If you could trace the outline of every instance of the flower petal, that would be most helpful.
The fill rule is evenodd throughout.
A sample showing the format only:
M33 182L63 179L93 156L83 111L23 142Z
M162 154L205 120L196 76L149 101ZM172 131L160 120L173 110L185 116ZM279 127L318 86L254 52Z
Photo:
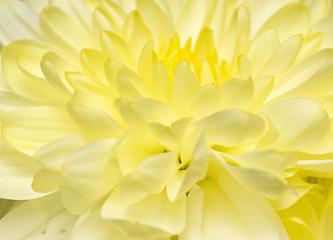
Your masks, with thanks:
M302 35L295 35L290 37L285 41L283 42L277 50L272 56L258 73L258 77L263 77L269 75L271 75L277 78L288 69L291 67L294 62L301 47L303 42L303 38Z
M51 142L74 134L78 132L78 130L75 126L65 110L59 107L43 106L33 107L23 108L6 114L2 123L2 136L10 143L25 152L30 153L34 153L34 151Z
M88 217L81 222L80 224L75 227L73 232L72 235L72 239L75 240L110 240L110 236L115 239L120 240L128 240L128 238L126 237L114 227L111 225L105 220L100 217L100 211L98 210L93 211L95 212L90 213Z
M242 168L248 168L266 171L276 176L282 177L282 174L285 169L295 167L297 162L297 157L289 153L280 153L276 151L272 150L265 150L261 151L257 151L241 154L228 154L222 153L222 155L227 157L238 163Z
M175 109L175 111L179 116L183 116L186 111L186 103L187 101L194 93L200 86L200 83L195 74L193 74L185 61L183 61L176 67L173 80L172 93L172 101L173 109Z
M333 178L333 160L301 160L300 162L299 160L297 166L298 164L299 169L305 170L307 175L323 178Z
M199 181L205 178L207 169L208 169L209 158L211 154L210 150L207 145L204 138L204 128L198 128L184 138L184 145L181 151L181 162L179 167L179 171L174 175L167 185L167 193L168 197L171 201L175 201L179 199L183 196Z
M264 109L263 111L272 121L274 126L279 132L280 136L275 146L284 151L296 151L305 149L321 142L325 138L329 131L330 127L330 121L328 115L323 109L320 103L313 99L301 98L296 99L291 99L278 102L271 105Z
M0 44L6 45L15 40L22 39L36 39L36 40L41 38L41 33L39 28L38 19L38 15L31 10L28 6L20 1L16 0L10 1L2 1L0 4L0 23L11 23L9 24L2 24L0 28Z
M137 63L133 53L127 43L119 36L113 32L109 31L103 31L101 34L101 41L102 49L111 56L111 59L114 58L124 63L132 69L136 69Z
M67 49L70 53L77 54L81 49L89 47L95 45L89 40L91 39L85 30L61 9L53 6L49 6L44 8L40 15L40 22L41 28L46 38L48 38L52 42L56 42L58 46L60 44L63 48Z
M234 109L230 109L215 113L203 119L198 121L196 124L200 126L202 125L206 126L206 138L209 145L221 145L230 147L238 145L245 142L249 142L262 135L264 130L265 123L259 116Z
M40 165L32 158L22 153L11 147L5 143L1 139L0 146L0 162L1 166L0 171L0 196L1 198L22 200L27 199L38 198L44 195L36 192L32 190L31 184L33 179L33 175L40 169Z
M121 171L124 176L133 172L134 172L138 165L147 158L153 155L161 153L164 151L164 147L158 143L158 142L152 134L152 133L143 128L138 127L134 128L130 128L126 133L122 140L115 147L115 151L119 166ZM132 151L128 151L129 148Z
M174 29L173 25L170 21L166 15L162 10L155 2L156 1L141 0L137 0L137 7L139 11L142 16L145 23L148 27L156 40L160 33L162 33L164 37L168 39L169 38L174 34Z
M269 18L265 23L260 29L257 34L259 34L271 28L273 28L276 30L281 41L283 41L290 36L296 34L305 34L308 30L310 22L310 14L308 10L304 4L300 2L295 2L287 5L282 8Z
M207 85L202 87L190 97L187 103L187 111L189 115L199 119L211 114L215 112L219 109L219 94L218 87L214 84L215 85L211 84L212 85Z
M226 170L215 165L211 165L208 175L212 180L206 180L198 185L205 191L205 196L203 226L204 239L219 239L219 236L228 236L229 239L251 239L266 240L264 239L284 240L289 239L276 212L267 200L257 195L250 192L237 183L231 175Z
M204 209L204 192L200 187L196 186L190 191L190 192L188 196L187 195L186 206L186 223L184 231L179 235L179 239L182 240L203 240L202 229L202 225Z
M235 79L231 79L224 83L219 87L219 93L220 101L222 109L230 108L243 109L247 106L251 99L253 95L254 87L253 82L251 78L247 79L249 80Z
M118 184L120 176L120 172L116 166L111 165L110 161L111 155L111 150L117 139L104 139L93 142L74 152L63 164L63 174L69 185L74 189L87 198L96 200L102 197L110 191L111 191L116 184Z
M47 211L36 211L31 202L27 201L16 208L0 220L0 230L2 234L1 238L4 240L15 240L26 239L44 226L47 222L49 216Z
M5 217L0 220L0 231L2 235L1 238L5 240L18 240L25 239L30 240L37 239L35 237L44 231L48 240L51 235L53 237L58 236L54 240L66 239L75 221L76 217L62 211L63 207L57 194L53 194L39 199L26 201L21 204L8 213Z
M158 62L154 67L153 71L152 82L152 96L156 99L167 103L171 106L171 85L166 67L164 66L162 62Z
M256 37L253 41L251 45L248 53L248 57L251 63L252 68L255 75L272 56L278 48L279 46L279 39L276 31L275 31L271 29L267 29L269 30L263 32ZM261 54L264 52L266 54Z
M204 21L206 17L206 14L208 7L207 1L203 0L187 0L183 6L176 24L177 31L180 35L180 39L184 40L182 41L187 41L190 37L195 41L200 32L203 27Z
M124 130L122 126L110 116L106 113L98 109L89 107L82 106L75 102L73 100L67 104L68 113L69 112L73 119L82 130L86 132L86 134L93 138L99 139L109 137L119 137L123 135Z
M115 189L103 205L101 213L102 218L108 219L110 223L118 228L118 229L129 237L144 238L142 239L163 237L181 233L183 231L185 223L185 214L186 208L185 201L185 197L182 198L174 202L169 201L165 192L164 191L158 194L150 195L138 202L127 206L122 200L119 190Z
M74 151L78 149L84 145L89 142L81 135L74 135L50 143L37 150L35 154L34 153L34 158L45 168L55 171L62 171L62 167L64 162Z
M161 192L164 188L171 177L178 169L178 161L177 154L173 152L168 152L154 155L144 160L137 168L133 173L125 177L122 181L120 187L120 193L126 204L131 204L137 202L150 194L156 194Z

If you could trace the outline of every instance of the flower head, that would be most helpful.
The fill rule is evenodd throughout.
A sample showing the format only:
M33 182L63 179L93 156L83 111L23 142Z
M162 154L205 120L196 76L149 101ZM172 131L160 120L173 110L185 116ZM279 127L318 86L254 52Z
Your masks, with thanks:
M189 240L250 239L327 239L332 235L327 226L332 223L332 181L333 173L332 150L333 144L332 115L333 63L332 8L329 0L285 1L265 1L259 0L239 1L228 0L218 1L191 0L173 1L152 0L122 1L100 0L50 1L49 5L42 1L6 1L0 1L1 22L0 27L2 85L1 93L0 198L17 200L14 207L2 209L2 203L8 206L14 203L0 199L0 216L6 214L0 221L0 231L5 239L116 239Z

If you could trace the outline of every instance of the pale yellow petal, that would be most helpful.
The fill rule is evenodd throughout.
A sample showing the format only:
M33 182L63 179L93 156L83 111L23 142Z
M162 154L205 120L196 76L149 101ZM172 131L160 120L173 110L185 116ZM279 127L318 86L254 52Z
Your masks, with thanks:
M302 150L319 143L327 136L330 128L330 121L328 115L323 109L321 104L315 100L306 98L296 98L275 103L262 110L270 118L280 135L275 146L281 150L292 151Z
M152 37L151 33L145 24L144 25L143 19L139 12L136 10L134 11L133 11L127 15L124 23L123 30L125 36L128 40L130 47L131 47L134 54L137 58L138 59L142 50L142 49L146 44L148 41L152 39Z
M116 3L116 2L108 0L104 0L100 1L101 10L102 8L106 14L110 25L111 25L112 29L115 33L119 34L121 33L121 29L125 19L126 15L125 11L121 6L121 5Z
M23 151L30 153L34 153L34 151L51 142L74 134L78 132L78 128L74 125L72 120L63 108L47 106L41 106L37 107L32 107L24 108L8 113L4 118L2 124L2 136L7 141Z
M179 239L182 240L203 240L202 230L202 226L204 207L204 194L203 190L199 187L195 186L190 192L188 196L187 195L186 208L186 223L184 231L179 235Z
M71 214L64 210L52 217L48 219L47 223L44 227L34 234L32 235L28 238L25 239L28 240L42 240L46 239L51 240L61 240L70 238L72 228L75 223L77 219L77 216Z
M6 113L7 112L12 111L17 109L26 107L30 106L35 105L39 102L32 99L28 98L27 98L9 91L0 91L0 98L4 100L0 102L0 120Z
M62 166L65 160L76 150L84 145L89 142L81 135L74 135L50 143L37 150L35 154L34 153L34 158L45 168L55 171L62 171Z
M301 240L315 240L317 239L314 235L309 226L300 219L296 217L291 217L284 220L284 225L287 231L290 238L290 239Z
M254 89L251 101L248 105L247 109L251 111L251 110L254 111L259 110L263 105L267 98L270 94L273 88L274 84L274 78L273 76L270 76L262 78L254 82Z
M250 168L241 167L236 167L229 165L225 167L233 176L236 180L246 188L258 194L266 197L271 199L275 199L280 196L283 192L287 191L289 186L282 177L278 177L272 174L265 171L258 170Z
M184 61L177 66L174 74L172 90L172 104L178 116L184 116L187 101L195 92L200 86L199 80L197 78L191 71L186 62Z
M254 38L249 50L248 55L248 57L251 63L251 65L253 69L253 72L255 75L272 56L278 48L279 46L279 39L276 31L272 30L273 29L268 29L260 34L255 38Z
M259 116L252 114L239 110L229 109L231 110L226 110L215 113L197 122L196 124L206 126L206 138L209 145L221 145L229 147L239 145L239 144L252 141L263 134L265 123Z
M2 51L2 72L7 84L17 93L24 96L45 100L53 99L59 100L63 100L63 96L59 95L57 91L51 87L47 81L43 78L43 74L40 68L40 61L42 57L47 51L51 49L50 45L46 43L42 43L29 40L20 40L7 45Z
M156 99L167 103L171 106L171 85L166 67L160 62L158 62L154 67L153 71L152 82L152 96Z
M29 7L25 4L20 1L14 0L10 1L2 1L0 4L0 23L11 23L9 24L1 24L0 31L2 33L0 38L0 42L4 45L16 40L21 39L36 39L36 40L41 38L41 33L38 22L38 15Z
M244 220L241 219L233 203L223 191L219 187L216 183L210 180L206 180L198 185L203 189L204 193L204 206L202 224L202 232L203 236L202 239L206 239L215 240L221 239L221 237L229 239L243 239L245 240L250 239L249 233L247 227L244 223Z
M232 239L232 236L237 236L242 233L246 235L239 239L260 239L264 240L268 239L281 240L285 240L289 239L283 226L275 210L267 200L247 190L237 183L233 177L226 170L215 165L212 165L209 171L208 175L218 183L211 191L207 192L209 195L205 201L205 206L209 212L204 218L203 221L205 221L205 217L213 217L210 222L205 223L205 228L204 233L208 235L208 239L220 239L218 238L214 237L214 233L225 232L225 235ZM217 192L221 201L215 198ZM209 204L210 200L214 205ZM210 185L213 187L214 183ZM215 236L219 236L217 233ZM215 224L211 226L210 224Z
M120 97L130 98L137 97L149 97L151 96L149 88L145 83L143 79L133 71L125 67L119 70L116 77L117 81L117 85L118 93Z
M72 188L65 185L61 187L60 191L61 197L61 201L66 210L70 213L75 215L79 215L85 213L90 207L93 203L94 201L90 199L89 199L81 194L76 190Z
M331 205L323 214L323 215L320 221L321 227L321 236L323 240L329 240L333 233L332 230L332 228L330 227L332 224L333 218L332 220L333 212L333 206Z
M65 75L67 81L72 88L75 89L73 94L76 98L77 97L78 91L83 91L89 94L90 93L94 93L94 95L99 95L99 98L103 98L103 97L108 100L112 100L116 98L117 97L116 90L113 89L107 85L102 83L91 77L89 77L79 72L66 72ZM98 107L103 109L103 106ZM72 99L74 98L73 96ZM112 104L107 104L110 105Z
M276 151L272 150L265 150L263 151L256 151L243 154L226 154L222 153L222 156L226 156L226 157L231 159L239 164L243 168L250 168L259 170L266 171L276 176L282 177L283 171L287 168L291 168L296 166L297 157L289 153L280 153Z
M63 165L63 174L67 181L66 183L82 195L88 198L95 200L99 199L112 190L115 185L120 181L120 173L117 167L112 165L109 161L111 157L111 150L116 141L115 139L105 139L93 142L79 149L66 159Z
M165 38L171 38L174 33L174 27L172 22L162 10L155 2L156 1L142 0L137 0L137 5L138 9L142 16L145 23L148 27L151 32L152 32L154 39L158 39L157 38L161 32Z
M80 223L80 224L76 226L72 234L72 238L70 239L77 240L110 240L110 236L112 239L123 240L128 240L121 232L111 225L105 220L100 217L100 209L98 209L91 213L89 213L89 216Z
M323 34L323 41L321 45L322 48L329 48L333 46L333 42L332 38L333 34L333 30L332 30L331 26L333 22L333 17L330 15L320 20L317 24L312 27L311 32L313 33L322 32Z
M233 11L232 17L225 33L228 37L227 38L223 38L223 42L221 48L217 49L219 54L220 58L224 59L228 61L232 61L233 58L238 56L235 56L234 52L236 48L237 42L240 36L240 35L244 34L245 37L249 36L251 23L249 9L243 4L238 7L238 8Z
M51 231L49 236L58 236L57 240L61 240L61 237L67 238L71 227L74 222L76 217L62 211L63 207L57 194L53 194L42 198L24 202L18 206L0 220L0 230L2 235L1 238L5 240L25 240L27 239L32 240L31 237L41 234L43 230L47 233ZM65 230L65 234L61 230Z
M272 75L277 78L292 66L302 45L303 39L302 35L294 35L289 38L280 45L280 46L272 56L257 74L258 77L263 77L268 75Z
M295 2L287 5L282 8L269 18L265 23L260 29L257 34L259 34L271 28L273 28L276 30L281 41L283 41L292 35L297 34L303 34L307 33L309 27L310 21L310 14L308 9L303 3L299 2Z
M62 177L61 173L52 171L45 169L40 169L34 176L34 177L33 181L31 185L33 190L39 193L48 193L53 192L59 190L60 186L64 181L63 177Z
M164 188L168 181L171 177L178 169L178 161L177 154L173 152L168 152L151 156L138 165L136 171L129 175L124 178L120 185L120 193L122 197L127 204L131 204L136 202L142 199L150 194L156 194L161 192Z
M126 42L119 36L113 32L109 31L103 31L101 34L101 42L102 50L108 54L111 58L112 60L116 60L120 61L124 63L132 69L136 69L137 62L134 56L132 51Z
M163 145L167 150L172 151L179 153L180 153L181 145L182 142L185 134L188 127L192 121L192 118L183 118L174 122L169 126L164 125L159 123L153 122L148 123L149 128L161 145Z
M86 31L69 16L62 10L56 7L50 6L42 10L40 17L40 22L41 28L46 38L53 42L62 46L74 54L81 50L83 48L93 46L93 43L89 40L91 39Z
M67 72L68 71L74 69L74 67L72 68L71 64L57 55L51 52L46 52L48 53L44 54L42 60L41 58L40 66L41 70L42 70L46 80L47 81L49 82L51 86L61 94L68 98L70 98L71 95L73 91L71 87L67 81L65 77L65 68Z
M138 64L138 73L141 77L150 90L151 88L152 90L152 76L154 67L157 61L157 57L156 53L153 48L154 46L152 41L150 41L144 46L140 55L139 61Z
M79 24L82 25L88 30L90 29L91 19L92 15L87 6L80 0L73 0L69 1L63 0L50 0L50 5L57 7L65 12Z
M131 105L136 112L147 122L156 122L168 125L175 121L177 119L173 110L166 103L151 99L147 98L135 98L131 101Z
M159 143L152 134L151 132L143 128L138 127L134 128L130 128L127 132L115 150L120 169L123 175L126 175L134 172L138 165L147 158L153 155L161 153L164 151L164 147L161 145ZM132 151L128 151L129 148ZM140 141L137 140L140 139Z
M304 170L306 171L306 175L310 175L315 177L326 178L333 178L333 160L301 160L300 162L299 160L297 165L299 169Z
M206 0L187 0L184 5L183 5L176 23L176 27L177 31L180 35L180 39L184 42L188 40L190 37L195 40L196 40L198 35L203 27L204 21L206 17L208 5Z
M168 197L171 201L175 201L179 199L183 196L199 181L205 178L211 153L205 141L204 136L204 129L198 128L188 135L184 140L184 145L181 151L180 163L179 170L173 177L170 181L167 186L167 193Z
M214 84L210 84L202 87L189 98L187 105L187 111L189 115L199 119L207 116L219 110L219 91L218 87Z
M108 56L104 53L100 51L93 49L83 49L80 53L80 62L83 69L88 75L94 78L97 82L101 82L105 84L107 84L107 82L104 69L104 65L107 60L108 60ZM69 71L71 70L67 70L67 72Z
M20 240L27 239L31 235L38 231L40 229L47 223L48 219L48 212L37 211L29 201L27 201L16 208L0 220L0 224L1 238L4 240Z
M224 83L219 87L219 95L221 108L224 109L229 108L244 109L248 104L250 102L253 95L254 87L253 82L251 78L247 79L249 80L235 79L231 79Z
M319 51L311 56L303 60L289 69L287 72L277 79L275 79L275 85L272 94L268 97L267 102L286 92L295 88L304 83L310 78L318 72L327 66L331 61L333 57L333 49L324 49ZM314 81L313 86L317 85ZM324 78L319 80L325 80ZM318 82L321 84L321 81Z
M93 138L99 139L109 137L120 137L125 132L121 124L120 124L110 116L106 113L96 108L86 107L79 104L76 102L72 101L67 104L67 109L69 113L78 126L81 128L84 133Z
M43 194L37 193L32 189L31 184L33 179L33 175L40 169L40 165L31 157L24 154L11 147L5 143L1 139L0 146L0 161L1 165L0 172L0 197L8 199L15 199L19 200L37 198L43 196Z
M138 202L127 206L122 200L119 191L115 190L112 193L104 204L101 213L102 218L108 219L112 225L116 226L121 231L128 236L132 238L137 237L145 239L150 238L155 238L169 236L181 233L183 231L185 223L185 214L186 210L185 197L182 198L175 202L171 202L164 191L158 194L150 195Z

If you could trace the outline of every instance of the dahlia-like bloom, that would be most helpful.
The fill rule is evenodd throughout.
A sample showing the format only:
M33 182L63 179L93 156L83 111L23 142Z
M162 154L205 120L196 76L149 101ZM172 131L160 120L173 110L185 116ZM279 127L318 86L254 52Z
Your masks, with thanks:
M1 85L0 102L1 135L0 152L0 240L239 240L332 239L333 233L333 48L333 13L330 0L101 0L0 0Z

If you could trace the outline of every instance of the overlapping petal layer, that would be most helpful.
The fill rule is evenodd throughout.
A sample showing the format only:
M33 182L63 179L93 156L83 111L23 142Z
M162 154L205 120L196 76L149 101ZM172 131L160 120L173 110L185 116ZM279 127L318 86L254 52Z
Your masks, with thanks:
M330 239L332 222L333 134L332 118L333 112L332 31L330 27L333 23L331 2L327 0L250 1L158 0L74 0L51 1L47 4L41 0L10 1L4 0L0 2L1 79L0 106L1 134L0 155L0 230L4 239L13 240L62 239L118 239L186 240L255 239Z

